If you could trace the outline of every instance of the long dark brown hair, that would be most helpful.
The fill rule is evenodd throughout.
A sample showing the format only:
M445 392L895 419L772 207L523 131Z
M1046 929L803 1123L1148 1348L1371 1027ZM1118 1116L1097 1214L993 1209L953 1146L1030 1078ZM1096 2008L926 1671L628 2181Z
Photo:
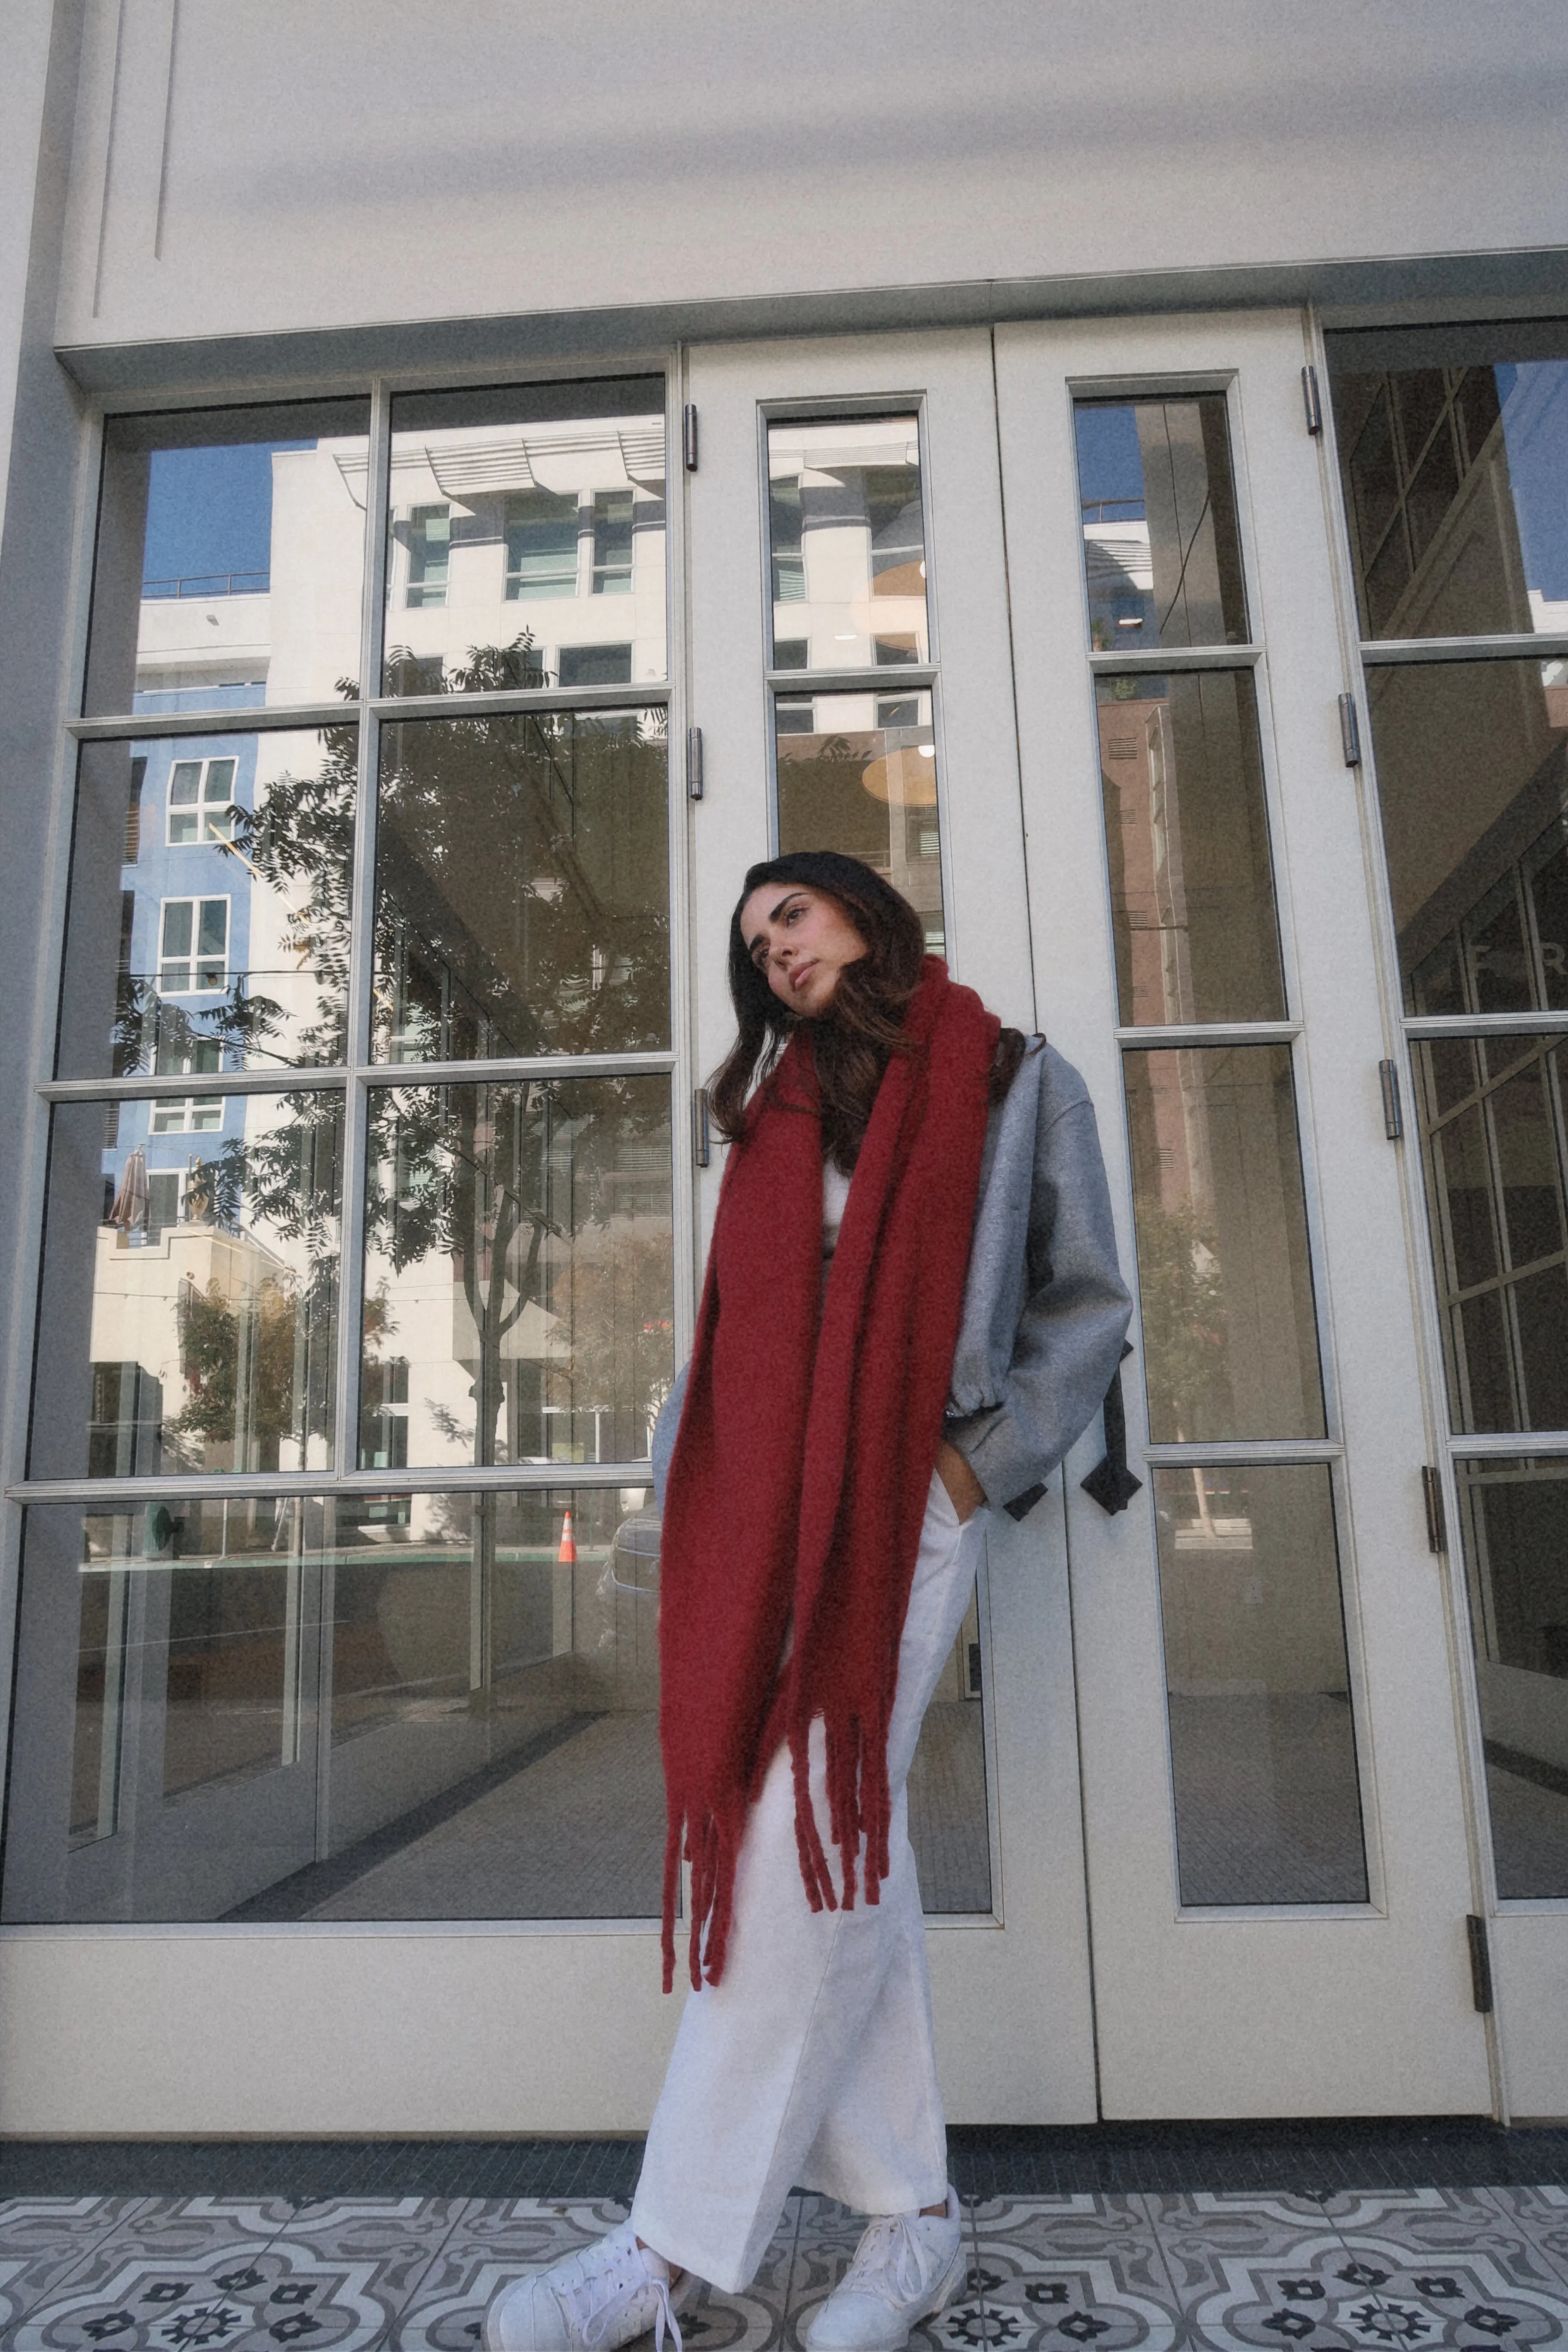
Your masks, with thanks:
M748 871L729 929L728 978L738 1024L737 1041L708 1085L710 1110L719 1135L733 1143L743 1134L745 1108L754 1087L766 1078L801 1020L774 994L751 953L742 929L742 912L754 891L769 883L809 888L835 900L865 943L866 954L842 968L828 1012L812 1023L812 1043L826 1154L847 1172L854 1166L889 1056L912 1050L902 1030L903 1015L922 975L925 949L923 927L917 910L870 866L837 851L796 851L752 866ZM1002 1029L990 1084L994 1105L1006 1096L1027 1043L1017 1030Z

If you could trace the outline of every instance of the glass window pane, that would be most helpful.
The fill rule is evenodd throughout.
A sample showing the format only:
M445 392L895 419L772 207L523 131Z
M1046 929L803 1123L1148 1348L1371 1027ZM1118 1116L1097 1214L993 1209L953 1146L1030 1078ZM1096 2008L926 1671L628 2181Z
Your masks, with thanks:
M668 1044L668 729L662 710L597 714L557 713L404 722L383 730L377 843L374 1050L377 1060L405 1062L658 1048Z
M930 659L926 553L921 494L918 419L910 415L892 417L776 421L768 427L769 519L773 614L773 661L775 668L862 668Z
M651 1917L659 1909L665 1824L658 1731L658 1520L646 1486L515 1493L166 1502L132 1512L35 1507L26 1519L3 1917L7 1921ZM972 1610L929 1711L910 1782L910 1830L927 1909L985 1912L991 1905L977 1623Z
M1471 1054L1467 1097L1444 1097L1441 1059L1457 1041L1417 1042L1413 1048L1422 1114L1421 1131L1453 1426L1462 1432L1568 1428L1568 1254L1565 1250L1565 1166L1563 1090L1568 1045L1549 1036L1514 1036L1481 1063Z
M363 1353L369 1367L398 1362L406 1402L402 1439L409 1464L617 1461L647 1456L653 1421L672 1376L671 1142L668 1080L662 1076L375 1090L372 1097ZM372 1467L389 1444L376 1374L361 1433L362 1466Z
M1457 1465L1498 1892L1505 1899L1568 1898L1568 1461L1538 1458L1460 1461Z
M85 708L91 713L244 708L333 700L359 674L368 404L347 401L109 419L106 425Z
M89 743L80 753L59 1028L58 1075L87 1077L320 1065L343 1057L357 732L348 727L314 732L282 730L217 739L223 756L187 757L188 741ZM168 824L128 824L127 809L167 802Z
M40 1329L48 1336L36 1368L31 1475L47 1478L311 1469L331 1463L342 1100L338 1094L223 1097L186 1107L179 1129L161 1127L149 1102L59 1105L53 1115Z
M391 694L460 693L498 688L654 681L666 678L665 384L661 377L629 377L599 382L514 386L464 393L403 395L394 400L384 691ZM608 611L593 599L609 594L618 600Z
M1414 1013L1502 1012L1568 1004L1568 661L1505 661L1373 667L1367 675L1379 799L1407 1010Z
M1518 333L1471 330L1459 335L1471 364L1444 364L1440 335L1419 338L1430 350L1425 365L1334 369L1332 381L1339 446L1363 631L1368 637L1409 637L1563 630L1568 617L1568 358L1473 360L1478 339L1505 352ZM1330 351L1356 349L1330 337Z
M1325 1427L1289 1048L1266 1045L1128 1052L1124 1067L1133 1171L1140 1296L1151 1436L1155 1443L1322 1436Z
M1218 1467L1157 1467L1153 1472L1181 1901L1193 1906L1363 1902L1368 1889L1331 1476L1327 1465Z
M1075 404L1079 479L1085 551L1091 645L1100 651L1246 643L1247 612L1224 394L1211 393L1183 399L1081 401Z
M1253 681L1248 672L1098 676L1095 682L1121 1021L1129 1025L1283 1018L1285 1011Z
M828 848L860 857L881 873L921 912L930 951L944 951L938 801L939 782L930 692L918 690L900 696L835 694L777 703L775 740L780 852Z

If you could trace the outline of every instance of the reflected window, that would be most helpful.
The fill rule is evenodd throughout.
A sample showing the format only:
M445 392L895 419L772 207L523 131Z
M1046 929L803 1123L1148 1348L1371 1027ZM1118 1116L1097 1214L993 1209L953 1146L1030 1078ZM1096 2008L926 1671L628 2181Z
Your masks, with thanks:
M408 522L408 577L405 600L411 608L444 607L447 600L452 531L450 509L443 504L414 508Z
M175 415L111 417L106 422L85 705L89 713L223 709L331 700L358 670L367 470L367 404L349 401L242 407Z
M1489 341L1494 351L1507 352L1510 331L1474 331L1455 334L1331 337L1336 423L1363 635L1372 638L1538 632L1568 629L1568 360L1501 357L1466 365L1447 362L1444 350ZM1418 363L1368 367L1354 364L1366 344L1380 341Z
M62 1076L92 1076L314 1065L342 1057L358 731L350 728L216 737L212 752L182 740L84 744L79 759L58 1064ZM167 828L128 823L150 795L168 807Z
M595 1462L646 1458L654 1415L671 1381L672 1278L671 1141L668 1080L661 1076L506 1085L377 1088L373 1097L366 1237L363 1346L374 1412L384 1415L395 1384L410 1463ZM368 1421L361 1440L368 1456L384 1449L384 1423Z
M1098 675L1095 685L1121 1022L1139 1025L1282 1018L1285 1012L1254 684L1249 672Z
M1079 400L1074 409L1091 646L1098 651L1244 643L1247 636L1247 610L1224 394L1211 393L1183 399Z
M668 787L665 712L509 714L466 721L418 720L383 730L376 860L375 1057L396 1062L471 1060L561 1051L628 1051L661 1046L668 1040Z
M233 1473L328 1467L331 1458L337 1289L341 1097L304 1094L121 1102L107 1126L102 1104L58 1105L53 1113L40 1328L50 1335L36 1368L31 1475L55 1477Z
M773 668L865 668L885 662L929 659L926 560L918 422L912 415L880 418L773 421L768 427L768 517L773 614Z
M1325 1428L1289 1047L1281 1045L1128 1051L1123 1063L1133 1171L1138 1268L1151 1437L1157 1443L1321 1437Z
M1209 1906L1365 1902L1368 1891L1353 1723L1330 1472L1323 1465L1258 1465L1237 1470L1184 1465L1153 1469L1180 1892L1183 1905Z
M941 875L938 768L929 690L894 699L862 695L824 694L808 702L781 699L774 705L779 850L830 848L861 858L883 874L921 912L929 951L941 954L944 936Z
M634 377L396 396L393 403L391 457L394 517L384 690L397 696L659 681L667 677L665 556L665 387L661 377ZM614 644L582 641L605 626L591 600L607 595L618 599Z
M1556 1459L1500 1458L1458 1463L1467 1570L1498 1891L1505 1900L1568 1898L1568 1463Z

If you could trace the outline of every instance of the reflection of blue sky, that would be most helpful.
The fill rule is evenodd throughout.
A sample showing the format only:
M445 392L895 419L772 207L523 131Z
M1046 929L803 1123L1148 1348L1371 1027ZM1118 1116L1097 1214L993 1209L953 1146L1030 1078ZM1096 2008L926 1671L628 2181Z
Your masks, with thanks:
M1495 370L1512 493L1525 562L1527 584L1551 602L1568 600L1568 361L1499 365Z
M1132 404L1079 404L1075 412L1080 496L1081 501L1143 501L1144 494L1143 469Z
M272 455L275 450L314 446L314 443L299 441L159 450L152 454L143 574L148 581L268 571L270 560Z

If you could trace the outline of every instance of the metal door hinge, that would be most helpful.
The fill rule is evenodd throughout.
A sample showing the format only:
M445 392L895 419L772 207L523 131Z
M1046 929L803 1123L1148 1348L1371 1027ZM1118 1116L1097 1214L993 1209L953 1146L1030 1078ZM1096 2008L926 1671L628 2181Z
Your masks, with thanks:
M1317 372L1314 365L1304 365L1301 371L1301 381L1307 429L1310 435L1321 435L1323 423Z
M696 1165L706 1168L711 1160L711 1136L710 1105L706 1088L700 1087L694 1090L692 1108L693 1118L693 1152Z
M1394 1061L1384 1059L1378 1066L1384 1112L1385 1135L1389 1140L1400 1140L1404 1132L1401 1097L1397 1067Z
M1357 709L1353 694L1348 691L1341 694L1338 700L1344 764L1350 768L1359 767L1362 760Z
M701 727L690 726L687 731L687 754L686 775L688 797L694 802L701 801L704 795L703 741Z
M1444 1555L1447 1549L1445 1507L1439 1473L1436 1467L1428 1465L1422 1467L1423 1496L1429 1551L1436 1555Z
M695 404L687 403L683 410L683 457L685 470L691 473L697 470L699 462L699 436L698 411Z
M1495 2006L1488 1931L1485 1918L1479 1915L1468 1915L1466 1921L1470 1965L1474 2007L1480 2014L1491 2014Z

